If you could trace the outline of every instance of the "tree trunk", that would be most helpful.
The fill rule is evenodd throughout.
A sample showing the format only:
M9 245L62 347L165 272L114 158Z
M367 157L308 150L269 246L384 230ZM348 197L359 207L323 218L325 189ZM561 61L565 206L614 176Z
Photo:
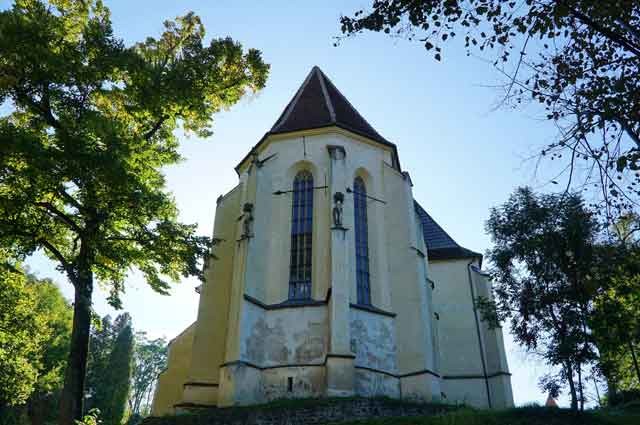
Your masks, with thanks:
M567 370L567 377L570 390L571 402L571 408L574 412L578 410L578 399L576 391L575 384L573 380L573 369L570 364L566 364L565 366Z
M80 272L78 279L74 282L75 290L73 324L69 357L66 370L64 386L60 403L59 425L73 425L75 420L81 420L83 413L84 390L91 320L91 301L93 285L93 276L87 267L87 271Z
M638 362L633 345L632 341L630 340L629 339L628 343L634 366L639 383L640 381L640 368Z
M584 411L584 395L583 386L582 373L582 369L580 364L579 363L577 367L578 383L578 390L580 398L579 400L580 410L580 411Z

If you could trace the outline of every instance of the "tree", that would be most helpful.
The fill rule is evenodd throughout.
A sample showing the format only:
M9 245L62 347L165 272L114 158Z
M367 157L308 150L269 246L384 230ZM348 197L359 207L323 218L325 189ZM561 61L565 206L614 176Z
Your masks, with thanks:
M157 339L149 340L144 332L138 332L136 335L136 340L134 352L134 365L132 377L131 391L129 399L129 409L132 415L141 415L144 401L148 399L155 387L155 383L159 374L166 366L168 352L167 343L163 338Z
M87 370L85 388L85 396L87 399L87 404L85 410L98 407L101 402L98 398L98 390L105 380L105 376L108 372L108 361L113 345L116 336L118 332L114 332L111 317L107 315L101 319L96 318L91 328L88 355Z
M513 338L528 351L539 355L551 365L559 368L559 376L547 376L539 383L544 390L557 393L558 377L569 385L572 409L584 408L584 377L587 365L597 359L597 352L589 322L592 312L597 283L594 267L597 263L594 248L600 225L578 195L537 195L528 188L519 188L504 205L492 209L486 230L491 235L494 245L487 255L492 265L491 271L495 286L495 304L485 299L479 299L478 303L484 317L495 327L500 320L508 319Z
M38 372L40 367L42 343L46 336L46 326L41 316L33 313L37 304L36 295L27 284L25 273L16 265L6 262L4 258L0 257L0 312L0 406L15 406L23 404L34 390L38 379Z
M197 236L195 225L180 224L174 199L166 192L162 167L179 162L177 128L203 137L209 135L213 114L236 103L246 92L263 88L269 70L257 50L244 51L241 45L229 38L214 40L204 45L204 26L193 12L166 23L162 35L128 47L114 35L107 8L98 0L16 0L11 8L0 13L0 102L10 106L10 112L0 118L0 247L5 247L13 257L23 258L40 249L47 254L75 288L72 337L60 412L61 425L81 418L94 282L101 282L110 289L110 302L117 308L129 268L139 268L152 288L166 294L171 282L190 275L202 278L201 260L209 251L210 238Z
M599 258L597 270L597 278L600 283L594 302L594 310L589 325L593 329L600 357L599 365L601 373L606 377L609 388L608 401L615 401L617 390L625 391L635 389L640 390L640 318L637 313L640 309L640 247L635 244L624 243L627 239L623 238L619 241L610 241L599 248Z
M96 389L96 401L94 405L100 410L100 418L105 425L119 425L122 423L127 405L127 401L129 394L132 371L132 367L134 346L134 339L130 316L126 313L120 316L122 323L113 343L113 346L108 357L106 373L103 376L103 380Z
M111 359L112 354L115 349L118 336L124 331L127 326L131 326L131 316L127 313L119 314L113 322L109 314L101 319L95 317L91 331L85 389L85 397L87 402L85 406L85 411L96 409L101 412L112 408L109 406L112 401L112 394L113 388L107 388L110 386L112 370Z
M18 370L25 372L11 384L6 381L2 384L2 389L13 395L16 401L8 403L16 415L27 417L32 425L36 425L56 419L52 414L62 388L71 332L72 309L54 282L48 279L40 279L24 270L17 265L5 262L2 269L13 273L0 275L0 282L6 286L0 287L3 304L0 309L14 321L13 326L4 326L0 323L0 333L11 332L12 337L3 335L0 339L8 342L12 338L20 338L14 342L23 350L30 350L30 356L24 356L16 352L2 366L10 368L12 362L20 362L23 366ZM6 348L11 353L10 345L3 345L0 351Z
M48 279L39 279L32 275L27 275L27 284L34 292L36 302L31 314L42 317L45 329L40 350L41 356L38 371L38 376L34 390L27 402L27 409L32 425L37 425L54 419L55 404L59 399L64 379L64 371L68 355L71 334L72 314L72 309L69 303L62 295L56 284Z
M581 175L585 184L593 184L601 188L607 212L611 217L637 207L640 190L640 27L640 3L633 0L552 0L532 1L474 0L373 0L371 9L340 18L342 32L348 36L367 30L419 39L439 62L443 57L443 44L457 37L463 37L468 54L495 52L490 59L501 74L507 76L503 101L516 105L532 100L542 105L546 111L546 118L553 121L559 130L558 140L542 149L541 155L553 159L566 158L567 187L577 175ZM585 160L584 171L575 165Z

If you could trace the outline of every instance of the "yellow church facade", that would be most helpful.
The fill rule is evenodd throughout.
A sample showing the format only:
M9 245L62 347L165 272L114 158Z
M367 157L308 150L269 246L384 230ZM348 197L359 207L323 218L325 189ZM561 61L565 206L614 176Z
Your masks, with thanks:
M490 296L490 283L481 269L482 256L458 245L413 198L410 175L401 169L396 146L379 135L318 68L314 67L274 126L236 167L240 183L217 201L213 236L216 242L206 266L196 321L170 343L168 366L159 377L152 409L154 415L174 414L193 407L247 405L287 398L359 396L384 396L410 400L462 402L481 407L507 407L514 404L501 329L489 329L474 308L475 296Z

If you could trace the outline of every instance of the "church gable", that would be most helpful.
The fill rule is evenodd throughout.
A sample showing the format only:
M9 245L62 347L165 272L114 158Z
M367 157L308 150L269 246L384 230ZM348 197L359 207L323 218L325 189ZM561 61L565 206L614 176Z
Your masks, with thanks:
M318 132L331 129L340 129L349 134L355 139L365 139L373 144L382 145L387 151L391 151L391 164L396 170L400 171L397 147L379 134L355 108L318 67L314 66L289 103L271 128L236 167L236 171L240 173L241 167L252 157L261 152L270 140L269 136L280 136L296 132L314 130Z
M381 143L389 144L361 115L320 69L319 67L315 66L270 131L271 134L285 133L334 125Z

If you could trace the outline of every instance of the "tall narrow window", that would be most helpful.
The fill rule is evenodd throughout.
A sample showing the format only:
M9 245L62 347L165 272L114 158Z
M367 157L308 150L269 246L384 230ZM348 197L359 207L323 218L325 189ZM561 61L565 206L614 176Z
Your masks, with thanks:
M371 305L369 265L368 244L367 207L366 187L361 177L356 177L354 181L354 191L355 231L356 258L357 300L358 304Z
M312 257L313 197L313 177L309 171L301 171L296 176L293 183L292 221L291 236L289 291L289 299L308 299L311 295Z

